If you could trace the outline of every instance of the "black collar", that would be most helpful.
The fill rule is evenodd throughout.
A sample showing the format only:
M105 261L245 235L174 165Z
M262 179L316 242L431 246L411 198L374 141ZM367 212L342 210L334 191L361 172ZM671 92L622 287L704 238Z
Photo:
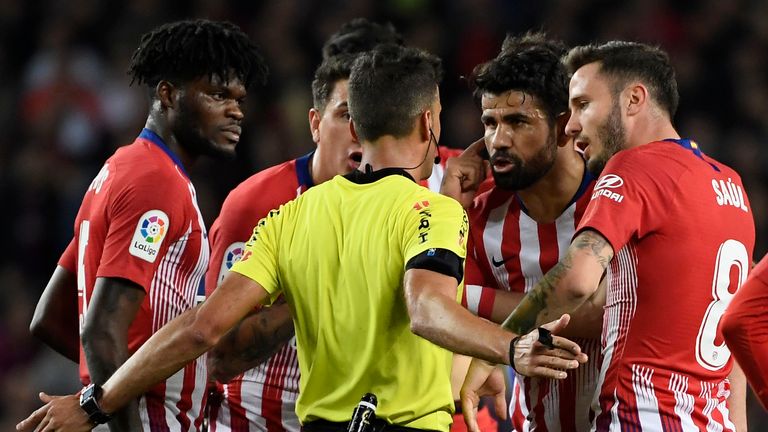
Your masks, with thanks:
M396 168L392 167L388 168L383 168L379 170L373 171L370 165L366 164L365 172L360 171L359 169L351 172L343 176L343 177L352 182L358 184L366 184L375 182L385 177L392 175L401 175L415 182L412 176L402 168Z

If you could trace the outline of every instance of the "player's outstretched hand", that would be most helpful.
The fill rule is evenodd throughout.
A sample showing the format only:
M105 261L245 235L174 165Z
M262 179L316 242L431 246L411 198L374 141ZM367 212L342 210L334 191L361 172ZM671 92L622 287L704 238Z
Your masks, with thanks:
M569 314L564 314L559 319L549 322L519 338L515 345L513 364L516 371L520 374L525 376L555 379L563 379L567 377L567 370L576 368L588 360L587 355L582 352L578 344L565 338L555 335L566 327L570 319Z
M474 198L477 190L480 185L485 179L488 168L488 161L481 156L486 150L484 138L481 138L473 143L460 155L447 160L440 192L444 195L452 197L461 203L465 209L470 206Z
M29 417L17 424L16 431L52 432L83 432L90 431L93 427L85 413L80 407L78 395L58 396L50 396L41 392L39 397L46 405L33 412Z
M477 423L477 414L480 398L484 396L493 396L495 404L495 411L502 419L506 419L507 409L505 395L505 381L503 371L494 365L485 361L473 358L464 381L460 394L462 409L462 413L469 432L481 432Z

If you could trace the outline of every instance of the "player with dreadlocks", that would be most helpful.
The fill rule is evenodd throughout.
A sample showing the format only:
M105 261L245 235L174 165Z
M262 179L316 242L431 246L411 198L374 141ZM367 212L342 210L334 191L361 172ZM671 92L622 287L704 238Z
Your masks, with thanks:
M207 374L203 360L197 359L111 417L102 414L98 407L101 384L160 327L195 304L195 298L208 264L209 252L205 226L196 201L196 192L185 170L201 155L233 155L240 137L243 114L241 107L249 85L266 81L267 68L256 47L238 27L229 23L200 20L175 22L158 27L143 36L129 68L132 81L147 86L151 104L145 127L132 144L121 148L111 155L86 192L74 225L74 237L61 258L37 306L31 327L33 333L61 354L79 363L81 380L86 387L82 392L81 404L93 424L107 423L110 431L199 431ZM41 398L45 403L51 398L43 394Z

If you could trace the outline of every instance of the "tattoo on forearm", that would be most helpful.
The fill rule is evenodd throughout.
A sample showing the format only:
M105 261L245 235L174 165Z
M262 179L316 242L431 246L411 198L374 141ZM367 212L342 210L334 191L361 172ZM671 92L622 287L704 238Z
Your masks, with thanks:
M613 251L608 242L603 236L592 231L587 230L582 233L574 239L571 247L578 249L584 249L588 250L592 253L603 268L606 269L613 257Z
M520 303L501 326L517 334L524 334L530 332L536 325L537 319L540 313L547 310L548 303L547 300L559 282L571 267L569 258L567 255L563 260L554 266L526 295Z
M613 257L613 250L611 246L603 236L591 230L587 230L579 234L572 243L566 256L548 272L542 278L527 294L501 326L518 334L524 334L529 332L535 327L539 317L542 313L546 315L549 311L551 295L556 287L572 268L573 264L572 253L579 250L584 250L593 255L602 268L606 269Z
M251 327L252 343L245 347L241 355L242 360L248 362L254 362L258 360L264 360L269 357L281 347L293 334L291 325L291 330L287 331L287 325L279 326L274 326L270 321L270 317L266 314L259 314L257 317L257 322L249 323Z

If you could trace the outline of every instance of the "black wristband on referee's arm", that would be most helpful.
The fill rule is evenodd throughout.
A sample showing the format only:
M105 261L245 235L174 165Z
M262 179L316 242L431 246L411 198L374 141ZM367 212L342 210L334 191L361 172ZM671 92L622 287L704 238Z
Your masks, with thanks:
M509 348L509 355L510 365L512 368L516 373L521 373L516 369L514 361L515 347L521 336L516 336L510 341Z

